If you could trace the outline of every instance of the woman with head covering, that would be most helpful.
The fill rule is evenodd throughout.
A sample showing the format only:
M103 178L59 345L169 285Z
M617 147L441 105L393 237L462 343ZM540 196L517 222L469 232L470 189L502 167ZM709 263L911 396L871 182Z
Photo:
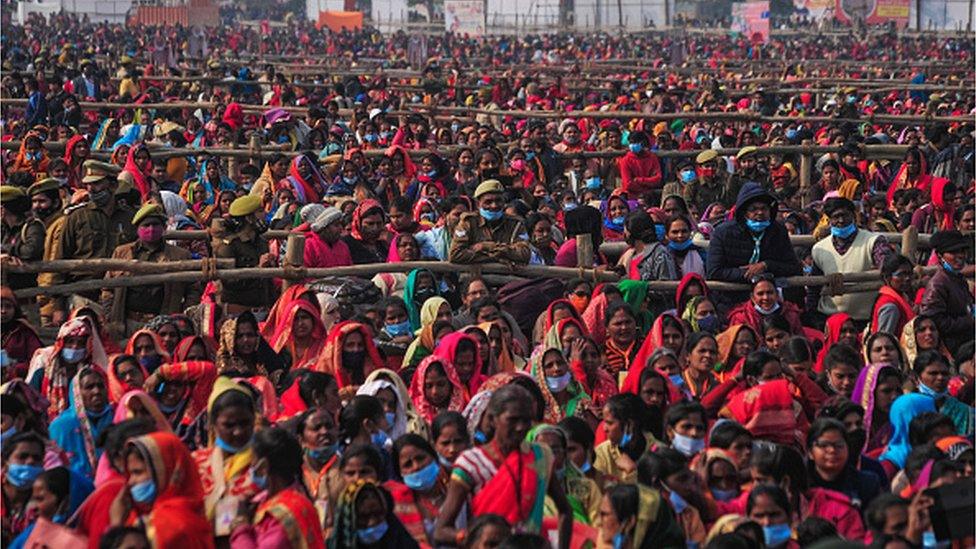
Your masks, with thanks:
M742 493L739 482L739 472L734 460L724 449L711 448L697 455L692 462L692 469L699 477L703 486L706 490L702 499L706 506L705 519L707 524L729 513L744 512L746 494Z
M467 403L465 396L465 391L459 380L452 364L446 360L437 356L427 356L418 366L412 378L409 392L411 399L414 403L421 418L429 423L440 413L446 411L462 411Z
M923 192L930 192L935 183L944 178L937 178L928 173L928 167L925 154L916 146L912 146L906 151L904 160L889 187L886 196L890 207L892 207L895 191L906 189L917 189Z
M130 148L127 153L124 167L118 177L119 181L128 183L139 192L142 201L145 202L151 190L151 179L150 175L152 167L152 162L149 150L145 143L138 143Z
M521 386L507 385L493 392L485 415L492 434L488 443L464 451L458 457L448 487L448 496L434 525L434 539L442 543L457 539L457 533L453 526L466 499L470 496L471 515L475 517L489 513L499 514L516 527L537 534L541 528L546 494L553 499L559 518L559 531L562 539L568 539L572 526L572 510L560 483L554 482L553 455L547 446L524 441L533 415L531 394Z
M419 548L418 544L405 528L395 513L392 499L387 491L371 481L359 479L346 485L340 496L334 513L335 519L334 527L328 541L328 549L355 549L373 547L395 547L407 549Z
M422 325L421 320L421 306L426 304L427 300L438 295L437 280L431 271L424 269L414 269L409 274L406 281L403 294L403 299L407 306L407 310L412 329L416 331L420 329Z
M126 509L123 517L113 517L113 526L145 523L153 525L145 532L152 546L161 548L210 549L214 547L213 532L204 514L203 499L204 493L196 466L187 449L175 435L168 433L154 433L129 440L124 454L128 491L131 495L131 508Z
M824 344L817 358L814 369L818 373L822 372L824 368L824 360L832 347L838 344L844 344L856 349L861 348L861 335L857 331L854 321L847 313L836 313L827 318L824 335Z
M305 155L298 155L292 160L286 180L295 193L296 200L301 204L318 203L328 187L325 177L311 159Z
M895 399L900 395L904 377L900 370L890 364L870 364L860 372L852 397L853 402L860 405L864 410L864 426L866 441L863 449L852 449L873 458L879 455L889 442L892 436L893 427L889 420L891 407Z
M761 340L756 332L748 326L741 324L734 324L715 336L719 349L719 362L716 367L716 374L720 382L724 382L736 375L741 368L741 362L752 352L760 347Z
M389 426L388 435L394 440L407 433L412 433L427 437L428 431L428 421L419 413L415 402L412 398L409 390L400 375L388 369L383 368L373 371L358 389L355 394L374 396L383 404Z
M258 324L253 314L248 311L234 318L225 321L220 330L219 345L216 358L217 369L220 374L246 376L262 375L267 377L270 373L280 369L280 360L260 335L258 331Z
M211 521L216 520L214 533L219 537L229 535L226 513L235 513L238 501L252 497L260 491L249 474L254 458L251 442L255 428L258 409L253 392L242 384L225 377L218 377L208 401L207 416L209 446L193 451L193 459L202 484L206 516Z
M575 379L564 354L560 348L543 346L533 354L530 360L530 373L535 379L545 398L547 404L554 402L555 406L547 406L544 416L546 423L555 424L565 417L570 416L580 416L588 419L591 423L595 423L596 418L591 416L587 417L586 412L590 410L589 402L590 398L583 389L580 383Z
M414 539L423 546L435 546L432 526L446 495L446 486L450 472L444 469L438 459L438 455L434 448L425 438L410 434L394 442L392 459L394 470L404 482L388 481L383 485L390 491L394 504L394 512Z
M101 367L108 362L99 338L93 335L92 322L85 317L79 317L63 323L58 332L54 345L40 349L33 357L27 378L29 383L49 401L48 415L52 418L69 407L69 382L80 369L90 365Z
M600 488L594 480L587 477L566 455L569 439L565 430L557 426L545 424L541 424L532 428L526 436L526 442L545 444L554 452L554 468L573 512L574 526L574 541L590 531L578 530L577 524L594 525L599 523L599 509L602 496ZM546 498L544 514L546 518L557 516L556 510L551 499Z
M652 549L658 547L682 547L685 543L685 537L680 523L675 520L674 514L669 505L661 496L660 491L638 484L616 484L604 494L600 504L601 521L599 535L600 545L606 547L630 547L634 549Z
M122 396L129 391L142 388L149 374L146 370L133 355L125 354L120 354L109 357L107 374L109 401L114 404L118 403Z
M3 303L0 324L2 347L11 363L5 367L3 379L16 378L24 378L28 370L28 366L36 351L42 347L42 343L35 329L25 318L10 287L3 284L0 288L0 299Z
M414 367L419 364L421 360L432 354L441 335L444 330L453 331L451 323L452 317L449 303L443 297L435 296L425 299L420 311L418 328L413 331L418 334L407 348L403 358L403 367ZM408 303L407 307L409 316L410 305ZM411 320L411 328L414 321Z
M308 368L314 365L321 351L325 344L327 332L322 324L318 308L305 300L300 299L294 301L278 320L276 329L270 341L272 349L285 359L288 369Z
M900 341L906 360L905 369L910 364L914 364L916 356L921 352L927 350L936 350L951 361L953 357L942 340L935 319L930 316L920 315L905 324Z
M116 406L113 418L113 425L131 419L142 418L147 419L154 423L158 432L173 432L167 419L161 412L155 400L142 390L131 390L123 395Z
M382 237L385 215L382 207L378 201L371 199L367 199L359 203L353 212L350 234L343 238L349 248L352 259L354 264L381 263L385 261L389 252L389 245Z
M85 161L90 155L90 149L87 141L83 135L75 135L68 140L65 146L65 152L63 158L68 166L68 186L73 189L77 188L81 186L82 170L82 166Z
M771 276L761 276L754 283L749 299L733 307L728 314L728 325L743 324L748 326L757 333L762 333L762 319L777 314L783 316L789 324L793 335L800 335L804 334L799 308L791 302L782 299Z
M459 331L451 333L441 339L434 351L434 355L443 359L454 365L460 383L466 400L476 393L481 385L487 378L483 372L483 364L478 341L472 336Z
M935 400L931 397L917 393L908 393L899 396L892 402L889 414L889 419L892 432L888 444L878 458L891 479L905 465L905 461L912 449L909 434L909 425L912 419L924 412L937 412Z
M603 215L603 236L606 241L618 241L624 239L624 225L626 217L630 210L627 200L620 196L616 195L609 198L601 205L601 212Z
M93 478L101 451L96 445L96 441L103 430L113 423L113 408L108 400L107 381L104 372L98 366L83 366L72 380L70 386L69 407L53 420L50 427L51 439L69 454L70 468L88 478Z
M164 345L159 335L153 331L143 328L132 334L127 343L125 353L136 358L138 362L147 372L152 373L161 365L170 361L170 354Z
M32 500L40 503L35 507L36 513L35 520L6 547L13 549L20 549L24 548L33 531L37 518L43 518L55 524L63 525L71 518L89 495L93 492L94 488L90 480L75 472L63 467L58 467L44 471L39 475L33 484Z
M631 306L622 302L615 302L609 306L605 319L606 338L604 346L604 353L606 357L605 369L615 378L622 372L630 370L631 365L638 364L639 352L643 347L637 318Z
M327 373L335 376L340 388L361 385L373 370L383 367L384 364L374 344L371 332L364 324L352 321L343 321L333 327L330 331L318 360L312 370Z
M258 487L268 495L258 506L252 519L239 511L231 524L231 547L272 547L298 549L324 549L322 526L315 508L309 500L306 492L301 486L302 449L295 437L282 428L274 427L258 432L254 440L254 463L251 473Z
M571 317L578 321L580 326L584 325L580 314L569 299L561 298L553 301L546 307L546 310L537 317L533 330L532 339L534 344L539 344L549 333L552 327L558 322L566 318Z
M21 142L20 148L14 160L9 173L28 172L32 174L35 178L42 173L47 173L50 160L39 135L33 131L29 131Z

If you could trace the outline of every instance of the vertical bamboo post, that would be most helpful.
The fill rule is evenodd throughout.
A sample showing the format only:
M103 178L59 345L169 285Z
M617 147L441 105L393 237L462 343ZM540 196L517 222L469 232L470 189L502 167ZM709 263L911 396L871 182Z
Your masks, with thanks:
M301 234L290 234L287 239L285 259L285 268L301 268L303 265L303 260L305 240L305 236ZM286 277L283 281L283 289L286 289L297 282Z
M581 234L576 236L577 260L578 267L589 269L593 268L594 262L594 250L591 234Z
M917 258L918 244L918 229L914 226L910 225L902 232L901 254L906 257L915 262Z
M801 203L805 206L805 199L808 190L811 185L813 160L810 154L802 153L800 160L800 174L799 172L800 183ZM802 142L802 146L812 146L814 141L807 139Z

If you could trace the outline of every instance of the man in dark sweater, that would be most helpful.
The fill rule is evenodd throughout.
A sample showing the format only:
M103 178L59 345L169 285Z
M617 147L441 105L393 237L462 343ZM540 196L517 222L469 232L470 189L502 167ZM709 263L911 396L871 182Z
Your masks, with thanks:
M929 280L922 298L920 314L933 317L941 337L948 349L956 349L967 341L972 341L975 325L973 311L973 297L962 271L965 266L966 253L972 240L957 230L936 232L929 241L940 259L940 268Z

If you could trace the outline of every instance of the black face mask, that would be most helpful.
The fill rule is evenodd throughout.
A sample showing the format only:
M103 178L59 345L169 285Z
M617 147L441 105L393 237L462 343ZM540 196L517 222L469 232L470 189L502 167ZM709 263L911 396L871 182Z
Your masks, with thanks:
M98 192L89 193L89 197L92 202L97 206L101 208L106 207L109 203L112 197L111 192L107 190L97 191Z
M364 351L356 351L352 352L342 351L342 365L345 369L356 372L362 372L364 367L366 352Z
M31 210L38 219L43 219L51 215L58 210L58 206L52 206L52 207L43 209L37 208Z
M423 289L415 292L416 302L422 305L426 300L437 295L435 289Z
M847 441L849 449L849 461L856 463L859 458L867 440L867 434L864 428L858 428L847 433L845 437Z

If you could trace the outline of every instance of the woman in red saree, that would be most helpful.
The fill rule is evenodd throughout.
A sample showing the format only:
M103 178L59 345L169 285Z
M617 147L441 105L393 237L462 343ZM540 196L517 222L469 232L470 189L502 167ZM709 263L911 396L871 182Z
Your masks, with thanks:
M290 359L289 369L310 368L317 362L320 353L326 342L326 329L322 323L319 309L303 299L296 299L278 320L278 325L270 341L272 349L280 355L286 351Z
M352 321L345 321L335 325L329 333L327 340L312 370L334 375L340 388L361 385L372 371L384 366L369 329L363 324Z
M554 474L552 452L547 446L525 441L532 419L531 396L527 390L516 385L506 385L493 393L485 413L492 432L492 438L486 443L464 451L457 457L448 487L447 497L434 524L434 538L439 543L458 543L458 532L453 525L468 498L472 517L490 513L501 515L518 530L533 533L541 532L545 498L551 496L559 515L559 536L561 549L569 546L573 518L572 509L560 482L551 482Z
M462 412L468 400L465 396L465 390L461 383L453 366L449 361L435 355L431 355L421 361L412 377L411 384L409 390L410 397L422 419L430 423L440 413L448 411Z
M143 328L133 333L126 344L125 353L136 358L141 365L146 368L154 371L162 364L170 361L170 354L163 343L162 338L155 332L147 328ZM145 350L150 346L154 349L150 353Z
M89 147L88 142L83 135L75 135L69 139L66 144L63 159L68 165L68 184L69 188L74 189L81 187L82 170L82 165L89 155Z
M943 178L936 178L929 174L925 155L916 147L911 147L906 151L903 163L896 174L887 191L887 198L889 209L893 209L894 193L899 190L910 189L917 189L926 194L930 193L935 181Z
M434 356L444 359L453 364L464 393L465 400L469 400L478 390L487 377L483 373L483 363L481 357L481 351L477 340L471 335L458 331L444 336L434 350Z
M124 394L133 390L141 390L149 375L145 368L131 355L125 354L117 354L110 357L106 372L108 380L109 401L113 404L117 404Z
M139 143L129 149L126 157L125 164L122 171L119 175L120 181L125 180L131 184L140 194L142 200L145 201L149 194L150 190L150 173L152 165L150 154L147 146L143 143Z
M132 505L123 516L112 516L112 525L144 525L146 534L152 547L162 549L209 549L214 547L214 540L211 529L203 513L203 491L196 467L188 451L179 438L170 433L153 433L130 440L125 453L126 474L129 490L120 492L120 497L124 494L132 493ZM153 486L154 497L144 499L141 487Z
M679 358L684 356L684 344L687 337L684 331L684 326L677 315L665 312L656 318L647 337L637 353L626 376L622 382L620 392L627 392L635 394L639 393L639 382L642 372L648 365L648 360L658 348L668 348Z
M825 325L824 344L819 353L813 370L818 374L823 372L823 363L826 356L830 349L837 344L845 344L855 349L861 349L861 336L857 331L853 320L847 313L835 313L828 318Z

